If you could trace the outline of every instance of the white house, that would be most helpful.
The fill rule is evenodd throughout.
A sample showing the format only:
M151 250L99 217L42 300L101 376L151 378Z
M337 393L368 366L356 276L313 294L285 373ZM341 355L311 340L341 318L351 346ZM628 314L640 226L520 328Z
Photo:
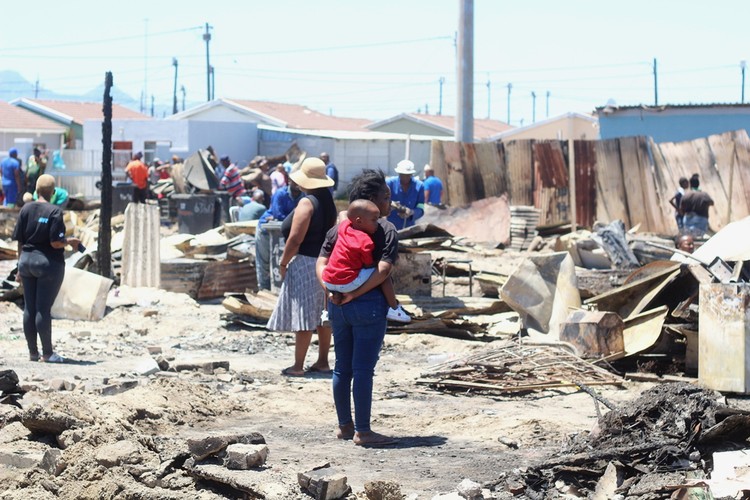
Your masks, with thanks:
M570 112L521 127L510 129L493 135L487 138L486 141L506 141L527 139L542 140L566 140L570 139L581 140L599 140L598 120L594 116L574 112Z

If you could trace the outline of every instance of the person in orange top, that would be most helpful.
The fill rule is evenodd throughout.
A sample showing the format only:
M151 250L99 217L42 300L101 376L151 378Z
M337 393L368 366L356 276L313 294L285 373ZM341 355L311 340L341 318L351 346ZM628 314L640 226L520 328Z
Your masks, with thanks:
M127 176L132 180L134 187L133 202L138 203L145 203L149 191L148 182L148 168L142 161L142 153L139 152L133 155L133 159L128 164L125 170Z

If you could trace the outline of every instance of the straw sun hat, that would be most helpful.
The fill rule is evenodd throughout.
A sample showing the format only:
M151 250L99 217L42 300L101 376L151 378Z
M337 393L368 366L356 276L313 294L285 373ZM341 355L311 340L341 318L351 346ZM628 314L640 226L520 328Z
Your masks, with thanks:
M334 186L334 180L326 175L326 166L324 162L318 158L311 157L305 159L301 164L298 169L292 172L289 177L303 189L310 190Z

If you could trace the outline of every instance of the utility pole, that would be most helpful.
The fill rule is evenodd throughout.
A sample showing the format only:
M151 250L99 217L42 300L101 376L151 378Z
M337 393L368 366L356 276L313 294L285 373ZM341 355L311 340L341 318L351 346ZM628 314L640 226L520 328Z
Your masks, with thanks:
M425 114L429 114L429 105L427 102L425 105Z
M210 86L210 100L213 100L215 97L215 70L214 66L210 66L211 85Z
M547 91L546 94L546 118L549 118L549 105L550 95L551 95L550 91Z
M172 64L174 67L174 75L173 98L173 111L172 109L173 114L178 113L177 92L178 67L178 62L177 58L173 57Z
M536 95L535 91L531 91L532 101L532 123L535 123L536 119Z
M39 78L37 77L35 84L35 89L34 94L35 100L38 96L39 88ZM743 83L744 81L744 69L743 71ZM744 82L743 84L743 96L744 94Z
M511 118L511 108L510 110L511 97L512 83L508 83L507 86L507 124L510 124Z
M180 90L182 94L182 111L185 111L186 90L183 84L180 89Z
M457 71L458 77L458 108L456 116L455 138L457 142L473 143L473 46L474 4L473 0L460 0L458 47L457 53L458 57Z
M151 116L153 117L155 116L154 103L154 99L155 99L153 95L151 97Z
M443 100L443 86L445 82L445 78L444 77L440 77L438 81L439 83L439 103L438 116L442 115L442 111L443 107L442 108Z
M144 73L143 104L143 110L147 109L146 108L146 101L148 94L148 22L149 22L148 18L144 18Z
M211 35L209 31L210 27L208 23L205 23L205 32L203 35L203 39L206 43L206 59L207 81L207 100L210 101L211 99L211 70L209 50L209 43L211 39Z
M741 103L744 104L745 102L745 75L746 65L747 65L745 60L741 60L740 62L742 82L741 93Z
M488 74L488 79L486 84L487 90L487 99L488 103L487 112L487 119L489 120L491 117L491 82Z
M658 78L657 71L657 61L655 57L653 60L653 65L654 87L654 105L658 107L658 83L657 76Z

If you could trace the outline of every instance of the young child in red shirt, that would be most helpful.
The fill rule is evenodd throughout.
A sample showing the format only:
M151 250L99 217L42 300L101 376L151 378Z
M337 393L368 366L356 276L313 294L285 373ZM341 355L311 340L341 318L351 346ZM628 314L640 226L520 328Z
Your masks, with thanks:
M375 264L372 253L375 247L371 235L377 231L380 214L378 207L372 201L360 199L350 203L347 212L347 218L338 225L338 237L328 262L322 274L324 284L328 290L334 294L352 292L364 284L375 271ZM389 320L408 323L412 320L403 310L397 301L392 281L389 277L380 286L390 308L387 315Z

